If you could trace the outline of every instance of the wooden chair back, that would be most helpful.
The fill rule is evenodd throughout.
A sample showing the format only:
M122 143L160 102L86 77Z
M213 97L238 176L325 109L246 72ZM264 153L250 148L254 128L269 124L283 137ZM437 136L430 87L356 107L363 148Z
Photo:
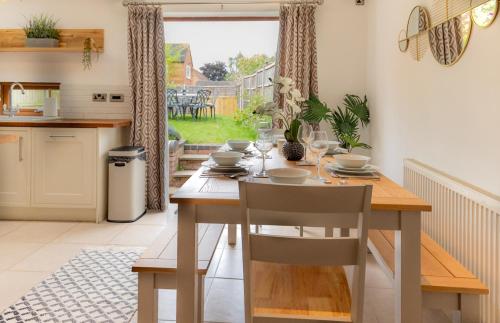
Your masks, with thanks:
M352 299L351 315L353 322L362 322L367 245L368 222L371 211L372 186L304 186L265 184L245 181L239 181L239 188L242 223L242 231L245 295L245 314L247 323L252 322L252 281L251 268L253 261L267 262L296 265L325 266L354 266L352 285L351 289ZM308 238L276 236L252 233L250 228L252 224L267 225L333 226L338 228L351 227L354 222L358 232L357 237L337 238Z

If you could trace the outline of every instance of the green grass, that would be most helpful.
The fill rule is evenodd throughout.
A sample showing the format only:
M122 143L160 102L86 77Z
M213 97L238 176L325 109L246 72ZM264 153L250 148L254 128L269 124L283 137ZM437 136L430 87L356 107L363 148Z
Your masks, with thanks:
M249 128L238 124L229 116L218 116L214 119L209 118L209 119L202 118L198 120L192 120L189 116L184 119L169 120L169 126L172 127L179 132L184 140L191 144L204 144L213 143L217 144L224 143L229 139L255 140L256 136L256 132L253 128Z

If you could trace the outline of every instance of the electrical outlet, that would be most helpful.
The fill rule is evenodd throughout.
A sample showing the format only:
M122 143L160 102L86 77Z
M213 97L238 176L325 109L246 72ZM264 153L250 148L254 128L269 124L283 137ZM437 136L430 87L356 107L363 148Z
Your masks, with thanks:
M116 94L110 93L109 96L110 96L110 100L108 101L113 102L124 102L124 95L122 94Z
M92 101L95 102L106 102L107 100L107 94L105 93L94 93L92 96Z

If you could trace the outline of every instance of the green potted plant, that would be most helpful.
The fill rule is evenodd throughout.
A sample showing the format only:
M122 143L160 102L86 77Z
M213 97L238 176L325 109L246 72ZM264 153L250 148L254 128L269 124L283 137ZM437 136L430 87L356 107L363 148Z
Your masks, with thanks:
M302 97L300 91L295 87L295 83L291 78L283 77L279 77L275 83L279 88L280 94L284 96L284 108L280 109L275 103L271 103L260 106L256 111L256 113L272 115L274 120L281 120L285 129L284 135L287 142L283 146L283 154L288 160L295 161L301 160L304 155L304 148L298 140L298 134L303 106L306 99Z
M59 47L59 42L60 34L56 27L57 21L52 17L43 14L31 16L24 28L26 36L26 47Z
M343 107L338 107L333 111L324 103L320 101L318 97L312 96L306 103L307 107L303 114L303 119L308 122L313 123L318 123L324 120L330 123L333 131L340 143L341 147L346 149L350 152L355 148L372 149L369 145L360 141L360 137L359 130L360 126L365 127L370 123L370 114L368 106L368 102L366 95L362 100L358 95L346 94L343 103Z

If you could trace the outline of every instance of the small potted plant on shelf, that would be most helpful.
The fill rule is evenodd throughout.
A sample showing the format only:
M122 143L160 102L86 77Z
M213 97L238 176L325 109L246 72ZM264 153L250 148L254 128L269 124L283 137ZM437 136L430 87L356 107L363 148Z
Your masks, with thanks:
M302 108L306 99L302 97L301 92L296 88L293 79L286 77L279 77L275 83L279 88L279 93L284 96L284 109L280 109L276 103L268 103L257 108L256 113L272 115L274 120L280 120L285 128L284 137L285 135L286 142L283 146L283 154L289 161L297 161L302 159L304 155L304 148L298 140L298 135L300 124Z
M59 40L60 36L59 32L56 28L57 21L52 17L43 14L37 15L31 17L24 28L26 35L26 47L59 47Z

